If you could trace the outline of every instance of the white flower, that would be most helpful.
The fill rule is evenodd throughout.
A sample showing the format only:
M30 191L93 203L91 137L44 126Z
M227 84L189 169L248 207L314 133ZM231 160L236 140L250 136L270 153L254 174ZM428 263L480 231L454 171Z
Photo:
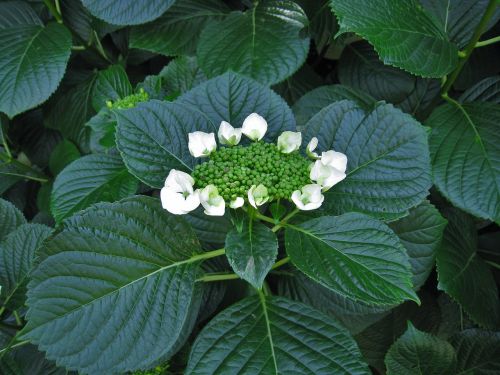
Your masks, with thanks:
M229 206L234 209L241 207L244 205L244 199L242 197L238 197L236 198L230 202Z
M302 136L301 132L284 131L278 138L277 142L277 146L280 151L287 154L299 149L302 142Z
M268 192L268 190L264 185L260 184L258 186L254 185L250 186L252 187L248 190L248 200L251 205L255 208L262 205L268 201L269 197Z
M265 119L256 113L253 113L246 117L243 123L242 127L242 131L246 136L255 141L262 139L267 131L268 125Z
M322 154L321 158L321 162L325 165L331 166L332 167L343 173L345 173L347 166L347 157L345 154L331 150L330 151L324 152Z
M208 185L199 192L200 200L202 205L205 209L204 214L211 216L223 216L225 212L225 202L222 196L220 196L217 188L213 185Z
M197 208L200 204L200 200L198 192L193 190L194 180L190 175L184 172L172 169L165 181L165 185L161 190L160 195L163 208L175 215L185 214Z
M314 152L318 144L318 139L315 137L313 137L309 142L306 148L306 152L309 158L314 159L319 159L319 157L318 153Z
M232 146L236 145L240 142L242 134L242 128L235 128L231 126L228 122L222 121L219 128L218 135L219 142L224 145Z
M314 164L310 172L310 179L318 184L322 186L323 192L329 189L336 184L343 180L346 176L346 174L329 165L325 165L321 160L317 160Z
M321 192L322 188L319 184L309 184L302 187L301 190L297 190L293 192L291 197L292 201L296 204L297 208L301 210L313 210L319 208L324 201L324 197Z
M189 141L188 146L189 150L192 156L197 157L205 157L210 155L216 148L216 142L214 133L207 133L199 131L193 132L188 134Z

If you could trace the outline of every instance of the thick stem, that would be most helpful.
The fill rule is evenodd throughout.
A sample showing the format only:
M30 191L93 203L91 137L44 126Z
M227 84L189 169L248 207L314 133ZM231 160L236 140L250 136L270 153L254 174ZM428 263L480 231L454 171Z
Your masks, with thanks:
M273 270L280 267L281 266L289 262L290 261L290 257L286 256L288 257L283 258L275 263L271 268Z
M485 12L474 32L473 36L465 48L463 58L460 59L458 64L455 70L451 74L446 81L443 87L441 92L443 96L447 94L450 89L455 81L458 77L466 62L475 48L478 41L487 26L488 23L495 11L497 4L497 0L490 0Z

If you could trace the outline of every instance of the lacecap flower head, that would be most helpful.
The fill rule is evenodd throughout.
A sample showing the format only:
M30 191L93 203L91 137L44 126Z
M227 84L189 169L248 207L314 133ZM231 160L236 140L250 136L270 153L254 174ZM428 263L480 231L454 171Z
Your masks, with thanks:
M193 157L206 157L208 160L196 166L191 175L181 171L171 170L161 194L163 208L174 214L185 214L195 209L201 204L206 215L223 216L227 207L234 209L243 208L258 210L260 207L276 200L286 200L294 203L299 210L313 210L319 208L324 200L323 192L331 188L346 177L347 157L342 153L333 150L325 151L320 155L314 151L318 144L317 138L313 137L305 148L306 157L301 154L302 136L300 132L285 131L279 136L276 144L263 141L268 128L266 120L255 112L246 117L240 128L236 128L228 122L222 121L217 133L217 138L221 147L217 148L215 134L198 131L188 134L188 148ZM247 145L239 145L243 134L253 142Z

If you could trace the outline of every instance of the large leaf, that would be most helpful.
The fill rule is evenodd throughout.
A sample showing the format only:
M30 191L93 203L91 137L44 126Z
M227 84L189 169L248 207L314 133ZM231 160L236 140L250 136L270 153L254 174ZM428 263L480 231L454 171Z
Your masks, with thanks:
M494 76L483 79L479 82L465 91L459 98L460 102L466 103L471 102L490 102L500 104L500 76Z
M0 29L5 29L13 27L20 25L38 25L42 26L43 24L39 17L33 9L28 3L21 1L9 1L5 2L0 2Z
M248 282L257 288L261 288L264 280L276 259L278 252L278 241L276 235L266 226L258 221L248 220L244 220L242 224L228 233L225 242L226 255L229 262L235 273Z
M0 30L0 111L4 112L10 117L32 108L45 101L56 89L64 74L71 51L71 34L63 25L51 23L45 27L37 25L21 25Z
M98 204L65 221L63 229L42 247L40 263L32 274L28 289L28 322L21 337L29 340L46 353L48 359L55 359L59 365L85 373L119 373L150 367L165 359L178 349L191 329L197 313L201 296L195 286L199 263L201 249L193 231L181 217L166 213L158 200L146 197L133 197L119 202Z
M120 25L135 25L151 21L159 17L173 4L175 0L150 0L146 1L126 0L81 0L83 4L94 16L103 20L111 24Z
M105 154L97 154L93 155L88 155L76 160L65 168L57 177L54 183L51 196L51 212L57 223L66 217L89 206L94 203L105 201L113 202L134 194L138 186L138 181L128 172L119 155Z
M195 232L199 240L203 246L203 248L223 248L227 234L233 227L228 214L219 217L209 216L204 213L204 209L200 206L199 208L184 216L184 217L189 223Z
M434 110L426 124L432 127L432 131L429 142L432 160L434 182L437 187L451 202L455 206L476 216L493 220L500 223L500 133L498 129L498 120L500 116L500 105L489 103L478 103L464 104L455 103L443 105Z
M420 302L412 288L410 267L407 254L392 230L381 222L368 216L355 213L349 213L336 217L327 216L310 220L296 226L291 226L286 229L285 242L287 252L295 266L312 279L326 287L342 295L368 304L379 305L397 304L407 299Z
M413 275L412 282L415 289L419 289L424 284L433 268L435 263L436 252L441 242L443 232L447 222L435 207L426 200L416 207L409 210L409 215L389 224L390 227L400 239L407 252L409 257Z
M214 318L199 335L192 348L186 374L220 374L224 373L237 374L317 374L370 374L367 366L362 362L360 353L354 341L346 330L326 315L306 305L280 297L267 297L260 295L247 298L228 308Z
M305 145L312 137L318 137L320 151L335 150L346 154L348 159L347 178L327 192L324 206L333 213L341 213L355 211L367 213L386 219L394 219L405 215L408 209L420 203L426 196L431 185L429 155L426 130L410 116L401 112L389 104L379 103L372 112L367 112L351 101L341 101L324 108L307 123L304 138Z
M0 198L0 242L11 232L21 225L27 222L24 216L12 203L6 200Z
M448 224L445 231L442 243L438 250L436 259L439 283L438 288L446 292L457 301L476 323L486 327L496 327L500 321L500 302L498 298L498 290L492 274L487 264L477 254L477 233L473 219L457 210L447 211Z
M238 72L251 77L262 83L269 84L277 83L291 75L302 65L307 56L309 41L307 37L303 37L298 34L307 24L307 17L302 9L294 2L287 0L264 0L260 2L255 2L252 8L245 12L233 12L222 21L210 23L203 31L198 46L197 55L199 65L210 78L230 70Z
M359 0L353 0L348 2L341 0L330 0L330 4L339 21L340 33L349 31L357 34L370 42L378 53L385 64L392 65L422 76L440 78L454 69L458 58L458 48L450 42L446 34L429 14L427 14L417 0L377 0L373 1Z
M173 6L162 16L151 23L135 27L131 29L130 38L130 47L142 49L170 56L192 54L196 51L197 44L203 29L211 21L224 18L228 10L224 3L219 0L177 0Z
M210 120L200 112L193 110L182 104L170 103L153 100L146 103L141 103L135 108L117 112L118 124L116 136L117 146L129 171L148 185L158 188L163 186L166 177L171 169L190 171L197 162L195 158L190 155L188 148L188 133L195 131L216 132L216 128Z
M255 112L264 117L269 125L264 141L274 141L282 131L295 129L295 121L292 113L285 101L268 88L250 79L234 73L230 72L223 75L210 80L194 88L179 98L178 102L185 103L204 114L218 127L221 121L227 121L235 127L241 127L244 120L250 113Z
M500 333L484 331L477 329L467 329L453 336L450 341L456 350L457 354L457 374L489 375L493 375L500 372Z
M24 305L25 289L28 279L28 275L31 270L35 256L35 251L40 247L43 242L51 233L51 228L38 224L23 224L14 231L9 234L4 241L0 243L0 268L1 304L13 310L17 309Z
M427 333L419 331L410 323L407 330L391 347L386 355L385 360L388 375L398 375L402 374L411 375L452 375L456 374L455 370L456 362L456 357L454 348L447 342Z
M322 84L322 79L308 64L304 64L299 70L279 84L273 86L272 89L285 99L289 104L293 104L300 98L308 92L316 88Z

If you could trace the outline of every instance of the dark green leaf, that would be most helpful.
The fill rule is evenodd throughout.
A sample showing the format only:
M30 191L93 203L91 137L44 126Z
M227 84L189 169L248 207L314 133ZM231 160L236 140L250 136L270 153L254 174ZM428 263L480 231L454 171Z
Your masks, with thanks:
M226 256L234 272L254 286L256 288L260 289L265 278L275 261L278 253L278 241L276 235L266 226L258 221L248 220L244 220L241 227L232 229L227 235L225 243Z
M95 110L98 111L105 106L107 101L115 101L123 98L133 93L132 85L130 83L127 75L124 69L121 65L112 65L105 70L98 72L92 94L92 105Z
M351 101L341 101L324 108L307 123L304 138L304 145L313 137L317 137L319 141L318 147L320 151L334 150L346 154L348 159L347 178L327 192L324 207L332 213L341 213L355 211L371 214L381 218L392 220L404 216L408 209L420 203L426 196L431 185L429 156L426 131L416 120L389 104L379 103L372 112L367 112Z
M45 101L56 89L64 74L70 54L71 42L71 34L63 25L51 23L45 27L37 25L21 25L0 30L0 70L0 111L4 112L10 117L32 108Z
M151 186L158 188L163 186L166 177L171 169L190 171L197 162L195 158L191 156L188 150L188 133L195 131L217 132L214 124L202 113L191 109L185 105L152 100L146 103L141 103L135 108L117 111L118 125L116 137L117 146L129 171L142 181Z
M295 73L284 81L272 87L274 91L275 91L287 101L291 105L308 92L313 89L321 85L322 81L321 77L317 74L314 71L309 65L305 64Z
M23 214L10 202L6 200L0 198L0 242L4 240L9 233L13 231L18 227L27 222Z
M268 88L250 79L234 73L230 72L223 75L210 80L196 87L179 98L177 102L188 104L194 109L206 115L217 128L221 121L227 121L235 127L240 127L247 116L254 111L265 118L268 124L268 130L263 140L274 142L282 131L295 129L295 122L292 112L284 100Z
M33 9L27 2L19 1L9 1L5 2L0 2L0 29L5 29L15 27L21 25L38 25L43 26L42 22L36 13Z
M69 165L57 176L52 190L51 201L51 212L57 223L66 217L89 206L94 203L105 201L113 202L134 194L137 190L138 182L127 170L122 160L119 155L105 154L86 155L75 161Z
M334 39L334 35L338 30L338 26L335 18L328 6L328 0L319 0L315 1L305 0L299 0L298 3L305 11L309 19L309 31L315 43L315 46L320 54Z
M231 230L232 226L227 214L224 216L218 217L205 215L203 207L199 207L197 210L193 211L183 217L190 223L190 224L204 248L223 248L226 237L227 233Z
M487 265L477 254L477 233L472 218L456 210L447 212L448 225L445 230L442 243L438 250L436 259L439 283L438 288L444 291L456 300L470 316L472 320L485 327L496 327L500 321L500 302L498 298L498 290L492 274Z
M207 325L197 338L191 351L186 374L215 374L221 373L242 374L246 373L257 374L346 374L369 374L369 370L364 363L353 339L345 329L326 315L305 305L279 297L266 297L261 295L247 298L223 311Z
M158 75L161 79L161 87L165 90L169 100L176 99L179 95L183 94L198 85L207 80L204 74L198 66L195 57L182 56L173 60L165 67L162 70Z
M307 221L297 226L291 226L286 229L285 242L287 252L293 263L298 269L317 282L342 295L371 305L388 305L400 303L408 299L420 302L412 288L410 264L405 250L392 230L381 222L366 215L350 213L338 217L327 216Z
M146 197L134 197L119 202L98 204L65 221L63 230L46 243L41 252L40 263L32 274L28 289L28 323L23 332L23 339L28 339L45 351L48 359L55 359L59 365L86 373L118 373L151 367L160 361L164 361L182 345L190 331L198 310L201 295L194 284L200 266L195 255L202 251L191 228L181 217L170 215L162 209L159 200Z
M408 329L390 348L385 358L385 362L388 375L398 375L402 374L409 375L452 375L456 374L455 370L456 362L456 356L454 348L447 342L432 335L418 330L409 322Z
M25 294L25 290L28 279L28 275L32 268L36 252L43 242L51 233L51 228L38 224L23 224L7 236L4 241L0 243L0 272L1 298L1 305L7 307L13 311L24 305Z
M435 207L426 200L416 207L409 210L409 215L389 224L389 226L400 239L407 252L409 257L413 275L412 282L415 289L417 290L424 284L433 268L434 268L436 252L441 242L443 232L447 222Z
M150 0L146 1L126 0L81 0L83 4L94 16L114 25L135 25L151 21L159 17L173 4L175 0Z
M80 157L80 153L77 147L71 142L64 139L55 147L50 156L49 162L49 166L50 170L55 177L69 164Z
M130 47L142 49L170 56L193 54L196 50L201 33L204 28L210 21L223 19L229 9L219 0L177 0L173 6L162 16L151 23L135 27L131 29L130 38Z
M500 106L493 103L474 103L461 105L455 102L452 104L445 104L435 109L426 124L432 127L429 144L432 158L434 184L453 205L476 216L493 220L500 223L500 133L498 129L498 120L500 116Z
M204 30L199 41L197 53L198 63L209 78L218 75L230 70L246 75L265 84L273 84L281 81L294 73L303 63L307 56L309 41L307 37L303 37L298 34L308 23L307 17L302 9L292 1L286 0L264 0L260 2L255 2L252 8L245 12L232 12L223 21L210 23Z
M339 21L340 29L339 33L354 32L372 44L384 63L395 66L424 77L431 77L440 78L454 69L458 59L458 48L450 42L445 32L438 26L433 17L426 13L417 0L378 0L374 1L354 0L347 2L340 0L330 0L330 4Z
M458 363L457 368L457 374L476 375L493 375L500 372L500 332L490 332L477 329L468 329L453 336L450 340L456 351Z
M459 101L463 103L476 102L490 102L500 104L500 76L492 76L484 79L468 89L460 96Z

